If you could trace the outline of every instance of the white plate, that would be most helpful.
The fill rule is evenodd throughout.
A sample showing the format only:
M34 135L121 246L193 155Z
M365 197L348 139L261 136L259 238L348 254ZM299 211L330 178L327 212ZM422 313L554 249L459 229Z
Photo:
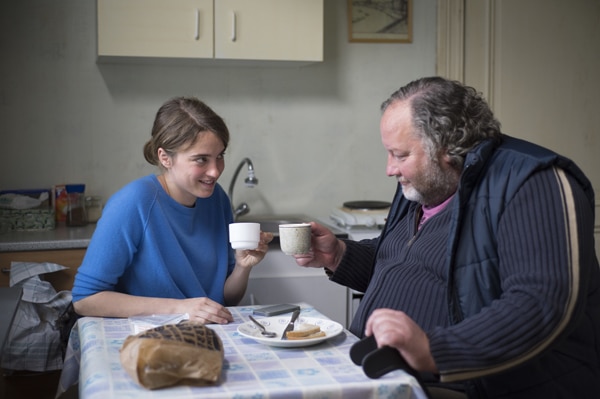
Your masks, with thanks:
M269 338L262 336L260 330L251 320L238 326L237 331L242 335L267 345L281 347L300 347L314 345L338 335L343 331L342 325L334 321L320 318L304 317L300 316L296 322L296 326L304 323L317 325L327 334L323 337L300 340L281 340L283 331L289 322L291 315L283 315L264 318L256 318L259 322L265 326L267 330L276 332L277 336L273 338Z

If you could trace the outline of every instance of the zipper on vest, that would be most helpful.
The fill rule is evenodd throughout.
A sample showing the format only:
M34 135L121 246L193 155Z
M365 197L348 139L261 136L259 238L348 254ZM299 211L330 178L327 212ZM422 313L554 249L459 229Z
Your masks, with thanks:
M410 240L408 241L407 246L409 247L413 244L416 239L416 237L419 232L419 224L423 213L421 205L418 210L415 211L415 215L413 227L413 234Z

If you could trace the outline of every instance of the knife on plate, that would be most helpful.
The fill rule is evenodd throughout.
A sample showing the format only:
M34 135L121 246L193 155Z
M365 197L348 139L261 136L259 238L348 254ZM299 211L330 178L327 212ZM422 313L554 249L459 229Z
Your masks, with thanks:
M292 315L290 322L287 325L282 333L282 335L281 339L283 340L287 340L287 338L286 333L289 331L293 331L294 329L294 324L300 313L300 310L295 310Z

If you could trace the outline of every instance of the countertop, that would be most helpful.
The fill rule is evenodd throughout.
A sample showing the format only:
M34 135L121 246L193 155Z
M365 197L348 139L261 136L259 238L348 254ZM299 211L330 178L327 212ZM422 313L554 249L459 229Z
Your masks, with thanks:
M52 230L38 231L16 231L0 234L0 252L31 251L71 249L87 248L96 226L93 222L87 225L79 227L68 227L61 224Z
M73 249L87 248L96 226L95 222L81 227L70 227L60 224L53 230L37 231L14 231L0 234L0 252L33 251L50 250ZM348 238L348 233L333 226L329 225L329 227L338 238ZM272 241L272 245L279 245L278 236ZM324 222L316 218L311 220L316 220L322 223Z

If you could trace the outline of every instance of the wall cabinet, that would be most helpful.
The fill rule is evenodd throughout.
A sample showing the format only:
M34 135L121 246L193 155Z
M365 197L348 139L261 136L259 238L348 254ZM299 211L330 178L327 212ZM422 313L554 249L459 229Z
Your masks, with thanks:
M98 57L142 57L165 58L254 60L275 61L323 61L323 0L97 0Z

